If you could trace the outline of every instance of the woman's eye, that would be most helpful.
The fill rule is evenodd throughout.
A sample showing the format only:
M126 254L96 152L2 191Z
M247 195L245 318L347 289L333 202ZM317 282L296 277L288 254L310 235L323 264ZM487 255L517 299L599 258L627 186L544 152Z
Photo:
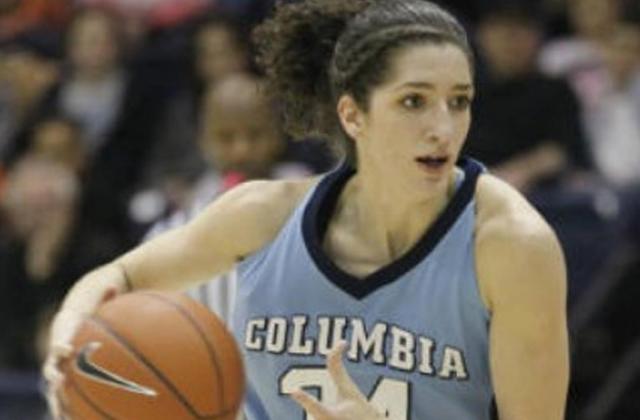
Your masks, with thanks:
M422 96L416 95L411 95L404 98L403 97L402 104L403 106L408 109L418 109L424 106L426 102L424 98Z
M467 96L463 95L453 98L450 102L450 107L455 110L465 110L469 108L471 104L471 98Z

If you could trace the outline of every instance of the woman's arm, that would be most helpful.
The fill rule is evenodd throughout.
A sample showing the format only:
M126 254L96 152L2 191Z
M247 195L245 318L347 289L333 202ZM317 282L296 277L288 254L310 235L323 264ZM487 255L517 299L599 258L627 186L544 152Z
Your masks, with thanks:
M184 289L198 282L207 280L232 268L238 259L255 252L275 236L301 197L308 189L312 181L255 181L238 186L218 199L198 217L185 226L168 232L141 245L112 262L93 271L82 277L68 293L52 324L48 356L44 369L44 374L50 385L49 399L53 410L57 409L57 393L63 379L58 368L59 362L70 354L70 342L78 327L85 318L96 310L101 303L113 296L137 289Z
M85 275L71 290L64 301L63 309L71 309L81 313L92 312L106 290L121 293L135 289L183 289L229 270L239 258L255 251L276 234L290 210L294 197L283 182L257 181L242 185L222 196L188 224L168 232L140 245L112 262Z
M500 420L560 420L564 418L569 372L568 339L566 316L566 272L562 251L554 234L545 222L531 209L522 207L514 212L500 217L495 217L479 229L477 239L477 267L480 282L492 315L490 337L490 365Z
M72 289L65 300L62 308L72 308L81 312L91 311L105 290L114 290L118 293L139 289L182 290L228 271L242 258L258 250L276 236L294 208L316 179L281 181L253 181L242 184L219 197L200 214L187 224L164 233L142 244L108 264L84 276Z

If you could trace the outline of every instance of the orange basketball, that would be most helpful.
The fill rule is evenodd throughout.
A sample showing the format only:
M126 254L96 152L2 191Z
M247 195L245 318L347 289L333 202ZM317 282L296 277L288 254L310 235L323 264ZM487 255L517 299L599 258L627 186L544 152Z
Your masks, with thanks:
M74 354L61 366L66 378L62 403L64 409L73 420L111 419L127 420L172 420L203 419L230 420L235 419L243 398L244 386L244 374L241 356L233 337L218 318L201 304L182 294L158 292L136 292L122 295L102 305L96 314L82 324L73 340Z

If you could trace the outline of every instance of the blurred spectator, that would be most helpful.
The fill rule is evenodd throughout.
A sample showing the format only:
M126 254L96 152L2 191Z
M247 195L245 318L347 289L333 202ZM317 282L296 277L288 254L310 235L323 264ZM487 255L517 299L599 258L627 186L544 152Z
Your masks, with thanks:
M637 280L640 272L640 152L640 31L637 24L620 23L603 42L606 83L587 109L586 122L590 135L591 150L596 166L609 182L621 191L621 219L624 229L624 248L608 241L607 246L616 248L615 263L592 288L574 312L581 328L576 331L575 385L579 411L578 419L602 420L635 418L640 409L640 364L640 330L637 323L628 321L640 317L640 309L637 304L640 293ZM592 360L599 360L595 366Z
M486 67L486 73L479 78L477 99L474 110L474 117L466 151L490 166L493 172L524 192L546 181L554 181L567 169L571 161L582 160L583 148L578 104L569 86L564 82L541 75L536 70L536 57L542 35L535 13L523 6L510 5L497 7L482 18L478 30L480 53Z
M540 53L539 60L539 65L543 73L553 76L567 78L583 105L589 105L603 84L604 57L602 55L606 41L619 21L622 10L622 0L566 0L568 18L574 32L570 36L549 42Z
M82 175L86 166L86 152L81 138L82 132L82 128L76 123L68 118L60 117L53 117L43 120L33 131L33 138L30 153L42 159L62 166L66 168L76 175Z
M21 124L41 98L42 94L54 83L58 76L59 68L53 61L26 50L18 49L6 49L0 52L0 156L5 153L10 141L15 135Z
M12 319L1 328L6 332L0 341L7 352L0 356L0 367L25 368L36 368L38 344L43 342L36 338L45 331L43 327L48 320L49 310L85 267L90 269L90 264L99 263L114 255L117 244L106 235L99 246L94 238L86 250L77 241L89 239L87 233L81 233L79 212L82 196L81 175L84 164L80 127L70 120L60 117L54 117L43 121L34 128L31 150L13 168L9 174L4 195L0 199L1 217L4 235L0 241L0 268L3 274L0 288L5 296L12 300L12 304L5 307L3 317ZM12 345L6 344L13 338L18 341Z
M240 21L227 15L212 14L200 20L196 25L193 37L194 59L194 69L200 84L211 85L231 74L248 70L251 66L249 42L247 38L248 28L244 27Z
M93 155L108 139L108 135L116 120L120 106L123 101L127 81L122 62L124 50L122 35L115 16L102 9L86 9L77 15L70 28L67 41L67 52L70 68L67 80L63 80L56 106L65 113L82 123L87 148Z
M277 167L276 163L283 156L286 144L284 134L278 124L279 118L274 112L276 108L267 99L263 98L259 79L245 74L230 75L218 84L210 85L204 98L202 129L198 139L198 144L205 160L220 174L233 174L243 179L270 178Z
M295 146L289 146L279 123L280 119L275 106L261 94L259 78L245 73L228 76L220 82L208 87L203 98L202 118L197 143L199 152L208 166L205 172L186 188L181 188L179 193L169 190L169 197L164 199L183 212L176 216L178 220L190 217L199 211L221 192L247 179L264 178L282 178L306 175L312 171L302 164L291 160L290 150ZM148 191L139 195L132 205L132 210L137 214L154 214L146 211L146 206L157 201L149 199L164 193L156 191ZM166 202L159 210L171 209ZM174 219L170 219L169 225L175 223ZM141 221L146 221L141 217L137 217Z
M215 0L76 0L79 4L87 6L107 6L116 11L127 19L138 22L145 27L153 28L168 27L175 26L186 21L215 4Z
M103 9L79 9L68 29L67 42L67 54L68 68L55 85L50 88L13 141L5 158L5 162L13 162L30 147L33 129L44 119L51 115L61 115L75 120L82 128L83 148L88 159L85 186L87 193L83 203L96 224L108 225L126 235L126 204L130 190L134 187L153 141L152 131L162 103L143 81L135 78L127 70L124 57L125 47L120 22L115 15Z
M6 232L0 238L0 271L2 275L0 286L0 368L38 369L40 360L36 343L42 342L36 338L42 331L51 307L57 305L72 283L87 270L113 258L120 250L109 231L97 229L82 219L78 207L81 192L79 177L63 165L41 158L34 153L27 156L14 166L8 176L6 188L0 207Z
M29 32L57 32L61 31L68 20L71 9L70 0L0 0L0 43L5 43L13 40Z
M536 70L536 55L543 35L535 13L521 6L510 5L495 9L481 20L478 35L480 54L486 67L486 73L479 76L477 98L472 126L467 144L467 152L490 166L491 171L523 192L556 230L566 254L569 278L569 305L573 304L592 283L597 273L617 250L619 235L619 223L612 223L619 215L619 203L615 194L605 188L593 185L589 176L577 176L576 167L587 167L587 162L579 106L575 95L566 81L542 75Z
M620 23L613 28L608 36L602 41L604 66L601 88L593 96L585 108L585 123L591 155L597 169L610 183L620 188L640 186L640 26Z
M249 47L245 30L238 21L228 16L215 14L204 16L195 23L190 38L189 73L168 104L164 116L158 123L156 147L151 151L150 162L146 170L145 183L151 186L175 190L183 186L189 185L207 166L197 145L199 119L203 114L200 110L205 92L220 80L234 73L245 72L250 69Z
M305 176L311 173L310 169L299 163L291 161L277 109L261 92L261 79L248 74L236 74L228 77L207 89L202 112L202 125L198 141L202 155L209 165L209 170L193 185L192 192L179 211L167 218L156 223L148 234L147 238L155 236L169 229L182 225L192 218L221 193L246 180L261 178L281 179ZM229 320L234 292L233 278L206 284L190 292L193 297L199 299L225 320Z

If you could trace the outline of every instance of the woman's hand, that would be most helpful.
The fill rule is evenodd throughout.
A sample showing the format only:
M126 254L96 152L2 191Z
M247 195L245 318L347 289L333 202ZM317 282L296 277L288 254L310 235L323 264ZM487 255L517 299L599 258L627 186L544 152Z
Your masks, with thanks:
M71 309L61 309L55 316L51 325L48 352L42 371L47 386L46 393L46 397L50 412L53 419L65 419L65 414L62 408L64 404L64 382L65 378L63 374L60 370L61 364L66 360L73 356L73 352L72 341L75 334L86 318L101 304L109 300L117 295L117 288L107 288L95 308L89 308L85 311L79 311Z
M71 357L72 351L71 340L77 329L86 317L69 311L61 311L55 317L52 323L51 332L51 336L49 344L47 357L44 364L42 373L46 382L46 397L50 412L53 419L62 419L63 415L61 407L62 391L64 384L64 376L60 370L60 366L63 361Z
M299 390L291 394L292 398L300 405L316 420L381 420L387 418L372 405L360 391L347 372L342 362L342 356L347 344L343 342L337 345L327 356L327 365L328 371L337 390L338 399L334 406L320 403L316 398L301 390Z

